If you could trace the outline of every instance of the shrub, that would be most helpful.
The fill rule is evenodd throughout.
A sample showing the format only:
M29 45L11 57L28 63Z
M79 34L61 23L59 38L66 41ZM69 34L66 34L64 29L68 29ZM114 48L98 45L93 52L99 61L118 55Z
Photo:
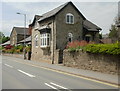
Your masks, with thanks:
M116 44L90 44L85 47L85 51L92 53L96 53L107 54L116 55L120 55L120 44L118 43L114 43Z
M81 49L84 50L84 48L87 44L88 46L88 42L87 42L83 40L81 41L77 41L69 42L66 48L69 50L67 51L74 52L72 51L77 51Z
M31 51L31 46L26 46L26 50L27 52Z
M16 49L18 50L15 50L15 53L20 53L20 49Z
M10 49L14 47L11 45L7 45L6 44L5 49Z
M17 49L21 50L20 51L20 52L24 52L23 51L24 46L23 45L19 45L18 47L17 45Z
M83 41L77 41L69 42L67 46L67 48L77 48L85 46L88 44L86 41L82 40Z

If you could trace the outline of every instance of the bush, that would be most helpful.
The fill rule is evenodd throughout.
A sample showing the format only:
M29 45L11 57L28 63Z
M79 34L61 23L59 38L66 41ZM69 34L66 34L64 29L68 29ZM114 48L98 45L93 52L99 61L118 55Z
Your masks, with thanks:
M66 48L77 48L81 46L82 47L87 45L88 43L87 42L83 40L84 41L77 41L69 42Z
M90 44L94 44L94 42L90 42L88 43L87 41L81 40L83 41L77 41L69 42L66 48L68 49L68 51L72 52L73 51L77 51L81 49L82 50L84 50L84 47L89 44L92 43Z
M23 45L14 46L10 46L10 45L6 47L4 47L6 48L2 50L2 52L9 53L19 53L23 52L23 47L24 49Z
M26 46L26 50L27 52L31 51L31 46Z
M11 45L7 45L6 44L5 49L10 49L14 47Z
M19 48L20 52L24 52L23 51L24 46L22 45L18 45L17 48L18 50Z
M80 50L80 49L87 52L92 53L108 54L115 55L120 55L120 43L116 42L118 43L110 44L96 44L93 42L91 42L87 43L87 42L83 40L83 41L78 42L80 41L76 41L69 43L68 44L66 48L69 50L67 51L74 52Z
M85 51L92 53L96 53L107 54L116 55L120 55L120 44L118 43L114 43L116 44L92 44L88 45L85 47Z

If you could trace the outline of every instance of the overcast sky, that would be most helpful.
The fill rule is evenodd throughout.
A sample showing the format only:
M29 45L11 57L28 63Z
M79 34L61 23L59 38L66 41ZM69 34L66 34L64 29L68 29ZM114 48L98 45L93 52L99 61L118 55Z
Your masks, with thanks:
M31 20L31 23L35 14L40 15L49 11L65 3L65 1L61 0L57 2L54 1L56 0L52 0L53 2L49 2L50 0L46 0L45 2L41 1L38 2L37 0L32 0L32 2L27 2L29 1L25 0L24 1L23 3L22 0L18 0L22 2L16 2L13 0L3 0L2 3L2 31L5 35L9 36L11 31L14 26L24 26L24 17L21 15L16 14L16 12L18 12L25 13L27 16L27 26L30 22ZM94 2L94 0L90 2L83 2L82 2L78 0L71 0L74 4L86 18L103 29L102 30L101 32L104 34L108 33L110 28L111 24L114 23L114 19L118 14L118 0L113 0L117 2L105 2L101 0L97 0L100 2ZM109 1L111 0L107 0ZM63 2L60 2L61 1Z

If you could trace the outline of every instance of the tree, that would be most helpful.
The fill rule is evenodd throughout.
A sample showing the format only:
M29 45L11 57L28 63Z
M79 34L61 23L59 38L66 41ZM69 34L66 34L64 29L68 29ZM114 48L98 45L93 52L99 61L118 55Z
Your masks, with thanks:
M1 31L0 33L0 39L5 36Z
M9 39L10 41L10 37L6 36L8 37L3 37L2 39L2 43L4 43L8 41Z
M3 33L1 31L0 34L0 45L2 42L3 37L5 37Z
M109 32L110 30L109 34L109 38L111 38L113 42L119 41L118 40L119 37L118 32L118 27L117 26L119 22L120 24L120 17L118 18L119 17L115 17L115 19L114 24L112 24L110 29Z
M10 41L10 37L6 36L1 32L0 33L0 44L7 42L9 39Z
M116 25L111 25L111 29L108 31L110 31L109 36L111 38L117 38L118 37L117 32L118 31Z
M102 39L102 33L100 34L99 32L99 39Z

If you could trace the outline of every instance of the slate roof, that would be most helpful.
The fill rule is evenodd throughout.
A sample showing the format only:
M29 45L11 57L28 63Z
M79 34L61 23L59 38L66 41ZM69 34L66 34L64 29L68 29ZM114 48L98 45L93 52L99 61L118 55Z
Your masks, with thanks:
M89 31L96 31L103 30L101 28L89 21L88 20L84 20L83 24L84 28L85 28Z
M3 45L1 46L9 45L10 44L10 40L6 42L0 45Z
M42 15L42 17L37 21L41 21L47 18L49 18L55 15L59 12L65 7L69 4L72 4L76 10L80 13L81 16L85 19L85 18L82 14L75 6L72 2L68 2L64 4L46 13Z
M116 26L119 27L120 27L120 23Z
M33 26L34 25L36 20L38 20L43 16L37 15L35 15L33 21L29 26Z
M83 23L84 27L85 28L89 31L96 31L103 30L101 28L89 21L85 18L82 14L76 7L72 2L68 2L64 4L63 4L60 6L48 12L43 14L44 15L39 16L41 15L35 15L33 22L31 25L34 25L35 21L36 20L41 21L45 19L49 18L56 15L58 13L65 7L69 4L72 4L79 14L83 17L84 21Z
M31 36L27 37L26 39L19 41L19 43L23 43L24 41L27 42L31 42Z
M16 33L19 34L20 34L24 35L24 27L15 27L12 29L15 29ZM29 35L29 31L28 28L25 28L25 34L28 35Z

